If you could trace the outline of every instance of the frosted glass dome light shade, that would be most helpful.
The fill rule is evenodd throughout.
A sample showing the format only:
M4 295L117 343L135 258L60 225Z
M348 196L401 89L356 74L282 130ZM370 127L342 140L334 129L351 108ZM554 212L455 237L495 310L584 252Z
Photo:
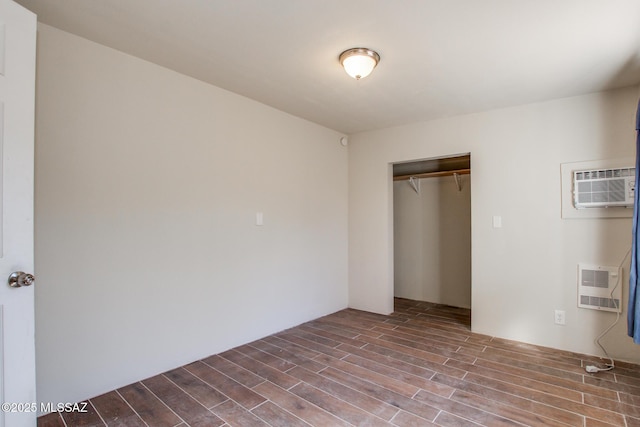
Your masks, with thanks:
M368 76L377 65L380 60L379 54L367 48L353 48L345 51L340 54L339 59L346 72L352 77L358 80L367 76Z

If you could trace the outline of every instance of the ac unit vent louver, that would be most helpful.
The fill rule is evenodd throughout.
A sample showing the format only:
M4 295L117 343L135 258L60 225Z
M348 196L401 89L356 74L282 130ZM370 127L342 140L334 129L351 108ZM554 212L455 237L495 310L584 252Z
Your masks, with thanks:
M635 182L635 168L630 167L626 168L589 170L573 171L573 179L574 207L579 208L632 207L634 202Z
M622 312L622 288L619 284L622 272L618 267L608 267L583 264L578 264L578 307L615 312Z

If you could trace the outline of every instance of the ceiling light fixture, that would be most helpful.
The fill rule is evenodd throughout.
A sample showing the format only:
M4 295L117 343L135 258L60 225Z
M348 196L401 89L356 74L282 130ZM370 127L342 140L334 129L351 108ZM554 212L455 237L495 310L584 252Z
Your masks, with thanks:
M341 53L339 57L339 61L349 75L357 80L362 78L368 76L380 61L380 57L378 53L367 48L351 48Z

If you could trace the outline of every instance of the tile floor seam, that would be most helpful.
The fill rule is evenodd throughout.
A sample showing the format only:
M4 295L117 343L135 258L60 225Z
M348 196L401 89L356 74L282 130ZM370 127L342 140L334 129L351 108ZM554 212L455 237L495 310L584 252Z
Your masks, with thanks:
M126 399L122 395L118 390L119 389L114 390L114 391L122 400L138 417L143 423L149 427L149 425L140 415Z
M277 403L267 399L266 401L259 405L258 405L250 411L251 412L255 409L264 404L268 402L269 402L280 409L281 410L298 419L305 424L310 425L305 420L289 411L277 404ZM268 421L264 420L263 420L267 425L271 426L271 425ZM255 414L258 418L262 419L262 418Z
M237 363L222 356L219 356L223 359L228 362L249 373L263 380L259 383L255 385L250 387L247 385L240 383L241 384L250 389L257 386L267 380L268 379L264 377L260 374L258 374L248 369L241 365L237 364ZM245 355L245 358L249 359L249 357ZM256 362L260 363L262 362L260 362L256 360ZM254 360L256 359L251 359Z
M202 406L205 409L210 410L206 406L199 401L196 397L191 394L186 390L167 376L165 371L165 373L159 374L163 377L168 381L179 389L188 396L192 398L195 402Z
M353 426L353 424L346 421L338 416L333 414L327 410L317 405L312 402L305 399L294 393L292 393L295 397L304 401L318 409L324 413L327 414L332 417L337 418ZM284 389L276 384L272 383L269 383L272 385L286 392L287 390ZM281 409L286 411L286 409L275 402L272 402ZM310 383L309 385L313 387Z
M91 405L98 416L103 423L105 427L109 426L108 425L93 403L92 401L93 397L92 399L87 399L86 402Z
M62 415L63 414L59 412L57 413L58 415L65 427L70 427L66 422L66 421Z
M354 391L367 397L383 403L387 405L395 407L398 411L401 408L398 408L391 404L368 394L364 393L357 389L352 387L349 385L339 382L336 381L328 377L323 377L324 379L328 381L334 382L346 388ZM374 416L376 414L370 413ZM323 370L330 368L328 367ZM317 374L320 375L320 373ZM367 380L362 380L365 381ZM364 411L367 412L369 411Z
M323 390L317 387L312 384L300 381L303 383L315 389L324 394L326 394L334 398L343 402L353 408L354 408L371 416L379 419L386 422L384 419L378 416L377 415L367 411L354 405L340 397L330 394ZM336 415L333 415L339 418L341 418Z
M162 399L148 387L142 382L148 380L148 378L138 382L140 384L145 388L159 401L165 406L185 424L188 426L189 424L185 419L178 414ZM179 423L175 425L178 426L182 423Z
M584 417L583 415L571 410L558 407L545 402L522 396L492 387L471 382L471 384L480 386L496 392L515 397L515 398L524 400L534 404L550 408L556 410ZM459 391L484 397L487 399L497 403L497 404L517 409L520 409L520 406L502 401L489 398L479 393L464 390L456 388L455 387L451 395L453 395L457 391ZM586 406L594 406L568 400L571 403L582 404ZM539 392L548 396L553 397L555 396L543 392ZM535 415L537 413L525 410L524 412L527 412ZM548 417L540 415L544 418L552 420L555 420ZM596 409L602 409L601 407Z
M484 386L492 390L500 392L520 398L531 401L538 404L551 407L552 408L570 413L585 417L581 412L552 405L548 403L539 400L531 399L521 396L517 394L511 393L494 388L489 386ZM594 408L598 410L611 412L615 414L625 415L618 412L590 405L584 402L584 398L580 401L576 401L564 398L548 393L541 391L535 391L538 393L549 396L551 398L558 400L566 401L569 405L576 404ZM528 387L518 386L523 388L528 389ZM478 383L472 382L473 385ZM594 420L596 418L590 417ZM497 380L495 380L501 382L503 381ZM481 376L483 375L475 374Z

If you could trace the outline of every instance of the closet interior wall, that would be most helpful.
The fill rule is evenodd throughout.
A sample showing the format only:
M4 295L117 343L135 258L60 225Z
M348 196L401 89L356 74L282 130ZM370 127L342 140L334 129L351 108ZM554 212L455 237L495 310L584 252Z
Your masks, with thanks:
M394 179L394 296L416 300L443 304L471 309L471 176L467 171L455 177L451 174L438 175L434 174L427 177L412 179Z

